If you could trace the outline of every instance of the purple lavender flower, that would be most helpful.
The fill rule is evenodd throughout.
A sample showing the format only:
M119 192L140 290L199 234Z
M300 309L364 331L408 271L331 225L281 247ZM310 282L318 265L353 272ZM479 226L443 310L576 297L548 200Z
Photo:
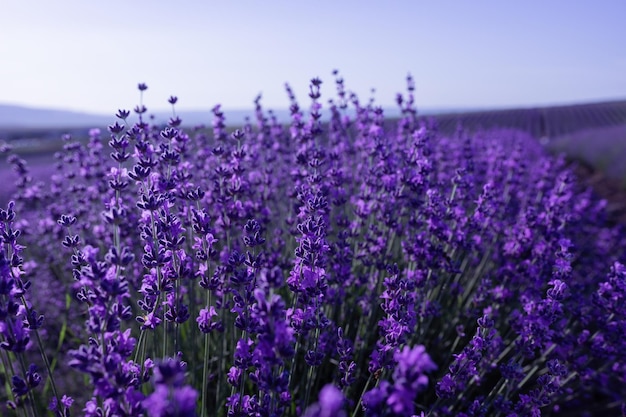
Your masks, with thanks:
M412 348L406 346L400 351L396 351L394 355L395 367L393 373L393 384L384 381L377 387L367 392L363 399L363 407L367 416L377 416L381 415L404 416L413 415L415 411L414 401L418 394L422 393L428 386L429 380L426 374L435 371L437 367L425 350L425 346L419 345Z
M196 402L198 395L194 389L188 386L178 388L168 389L168 387L162 385L158 385L153 393L145 399L143 403L148 415L156 417L191 417L195 416Z
M347 415L343 408L345 400L343 393L338 388L330 384L325 386L320 390L318 403L308 407L304 414L304 417L341 417Z
M105 138L94 128L83 142L79 134L64 136L49 187L34 182L25 157L10 155L9 161L17 176L15 203L0 212L0 344L6 389L0 393L19 414L37 415L41 387L52 387L56 414L68 414L72 397L87 417L156 415L249 416L300 415L434 416L557 415L589 410L615 415L626 392L625 300L624 267L626 241L623 228L606 222L606 204L578 185L564 159L549 156L531 135L510 128L473 131L477 121L468 116L458 120L417 116L414 78L407 76L405 92L396 96L401 118L392 122L372 98L362 102L335 71L336 98L322 100L322 80L314 77L309 84L310 106L301 105L287 86L291 122L283 127L276 114L262 108L260 94L254 101L254 115L232 132L219 105L214 107L212 128L186 129L174 106L179 100L171 95L172 115L165 125L156 125L143 101L147 85L139 84L138 122L131 126L129 110L118 110ZM67 391L65 398L49 376L53 367ZM330 121L323 123L323 109L329 109Z
M178 359L169 358L158 363L154 370L154 376L153 381L155 385L154 392L143 400L142 404L150 416L161 417L192 417L196 415L196 402L198 395L197 391L185 383L184 367Z

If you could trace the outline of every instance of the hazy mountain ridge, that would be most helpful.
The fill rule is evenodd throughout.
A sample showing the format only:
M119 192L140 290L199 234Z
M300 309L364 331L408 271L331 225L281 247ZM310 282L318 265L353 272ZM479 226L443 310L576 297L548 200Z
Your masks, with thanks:
M113 113L109 115L58 109L31 107L0 103L0 131L39 130L48 129L105 127L113 123L117 120ZM513 106L506 108L488 108L474 107L458 108L454 107L442 108L429 108L417 107L419 115L453 115L461 113L496 112L531 109L568 108L572 106L603 105L613 105L617 103L624 103L624 99L608 101L590 101L585 103L536 106ZM184 126L211 125L214 115L210 109L177 109L177 114L182 120ZM254 109L223 109L227 126L236 127L244 124L248 117L253 124L255 118ZM172 116L172 110L158 110L153 112L147 111L147 117L154 117L155 123L166 123ZM290 113L288 109L278 109L264 108L265 117L269 117L268 111L272 110L275 117L282 123L290 122ZM387 118L399 117L401 113L398 107L383 107L384 113ZM328 120L330 116L329 108L322 108L322 120ZM133 124L137 119L137 115L132 112L126 124ZM354 110L350 108L347 111L349 115L354 116ZM307 114L308 108L303 106L303 112Z
M65 127L88 126L92 125L97 126L104 125L112 119L102 115L74 111L43 108L38 108L4 104L0 104L0 127L7 128L18 128L22 127L26 128L41 127Z
M57 109L41 108L7 104L0 104L0 128L5 129L59 128L90 127L103 127L115 122L116 118L112 113L110 116L99 114ZM187 126L203 125L210 125L214 117L211 110L183 110L177 111L177 115L183 120L183 124ZM254 109L223 109L227 125L240 125L244 123L247 117L254 121ZM153 115L157 123L165 123L172 115L172 111L160 111L152 112L148 111L148 116ZM471 110L467 109L440 108L442 109L430 109L418 110L422 114L436 114L457 112ZM288 122L290 114L289 110L285 109L272 110L279 122ZM401 112L396 108L384 108L385 114L389 117L397 117ZM327 119L329 115L328 109L323 109L323 118ZM136 116L132 115L128 121L132 122ZM267 118L269 109L265 109Z

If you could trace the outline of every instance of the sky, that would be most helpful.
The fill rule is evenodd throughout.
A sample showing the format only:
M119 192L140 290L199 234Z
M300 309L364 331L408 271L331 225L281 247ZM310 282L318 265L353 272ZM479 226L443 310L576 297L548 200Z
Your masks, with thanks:
M290 83L302 105L308 104L307 90L311 77L322 79L322 98L334 96L332 69L339 69L347 88L367 100L373 87L378 105L392 107L397 93L405 91L407 73L415 77L417 108L498 108L626 99L626 1L538 0L513 1L499 0L456 1L386 0L262 0L202 1L118 0L96 1L74 0L0 0L0 103L108 114L137 105L139 81L148 84L143 101L150 110L168 109L167 99L171 94L179 97L178 109L208 109L219 103L228 109L250 108L259 92L265 107L279 109L289 107L283 84Z

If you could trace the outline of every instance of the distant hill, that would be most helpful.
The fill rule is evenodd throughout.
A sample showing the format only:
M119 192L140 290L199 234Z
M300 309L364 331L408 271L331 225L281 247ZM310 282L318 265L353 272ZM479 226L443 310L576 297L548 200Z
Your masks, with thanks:
M453 109L426 109L418 108L418 117L427 122L432 116L435 120L439 131L444 134L454 134L460 125L468 132L499 127L512 128L527 131L544 142L565 134L597 128L626 125L626 100L617 100L570 105L483 110ZM7 105L0 105L0 147L4 143L9 143L15 151L23 154L49 152L60 149L62 136L68 134L76 138L86 138L90 128L99 128L106 132L107 125L114 123L116 119L114 115L108 116L60 110L38 109ZM202 125L210 127L214 117L210 110L192 110L176 109L186 127ZM256 124L253 110L224 110L227 128L236 128L244 125L246 117L250 117L252 125ZM171 111L159 111L154 114L152 123L158 125L165 124L172 115ZM289 111L284 109L272 112L280 123L289 123L290 116ZM386 118L393 119L400 116L399 109L384 109ZM137 116L132 116L126 123L130 125L135 122ZM329 115L327 110L321 117L327 120ZM354 115L354 111L349 110L347 114ZM265 117L270 117L266 110Z
M6 104L0 104L0 129L6 130L21 129L70 128L104 127L112 123L116 120L113 114L109 116L106 115L64 110L28 107ZM182 110L176 111L186 126L194 126L202 124L207 125L212 124L213 116L211 110ZM243 124L247 116L254 120L254 111L250 109L243 110L231 109L223 109L226 119L227 126L235 126ZM148 115L154 115L156 122L165 124L172 115L171 111L148 112ZM465 111L470 109L448 109L419 109L420 114L435 114ZM274 114L280 122L289 122L289 111L285 109L274 110ZM385 108L386 117L395 117L399 116L399 110L395 108ZM323 112L324 118L328 118L328 112Z
M94 114L63 110L59 110L40 108L34 108L12 105L0 104L0 127L5 128L48 128L69 127L103 126L111 122L111 117Z

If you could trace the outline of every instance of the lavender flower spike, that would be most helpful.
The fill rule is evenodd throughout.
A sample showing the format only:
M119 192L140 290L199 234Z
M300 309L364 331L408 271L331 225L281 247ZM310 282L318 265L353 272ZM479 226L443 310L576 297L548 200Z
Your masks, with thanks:
M326 384L321 390L319 394L319 401L307 408L304 414L304 417L343 417L347 415L343 408L345 400L343 393L338 388L331 384Z

